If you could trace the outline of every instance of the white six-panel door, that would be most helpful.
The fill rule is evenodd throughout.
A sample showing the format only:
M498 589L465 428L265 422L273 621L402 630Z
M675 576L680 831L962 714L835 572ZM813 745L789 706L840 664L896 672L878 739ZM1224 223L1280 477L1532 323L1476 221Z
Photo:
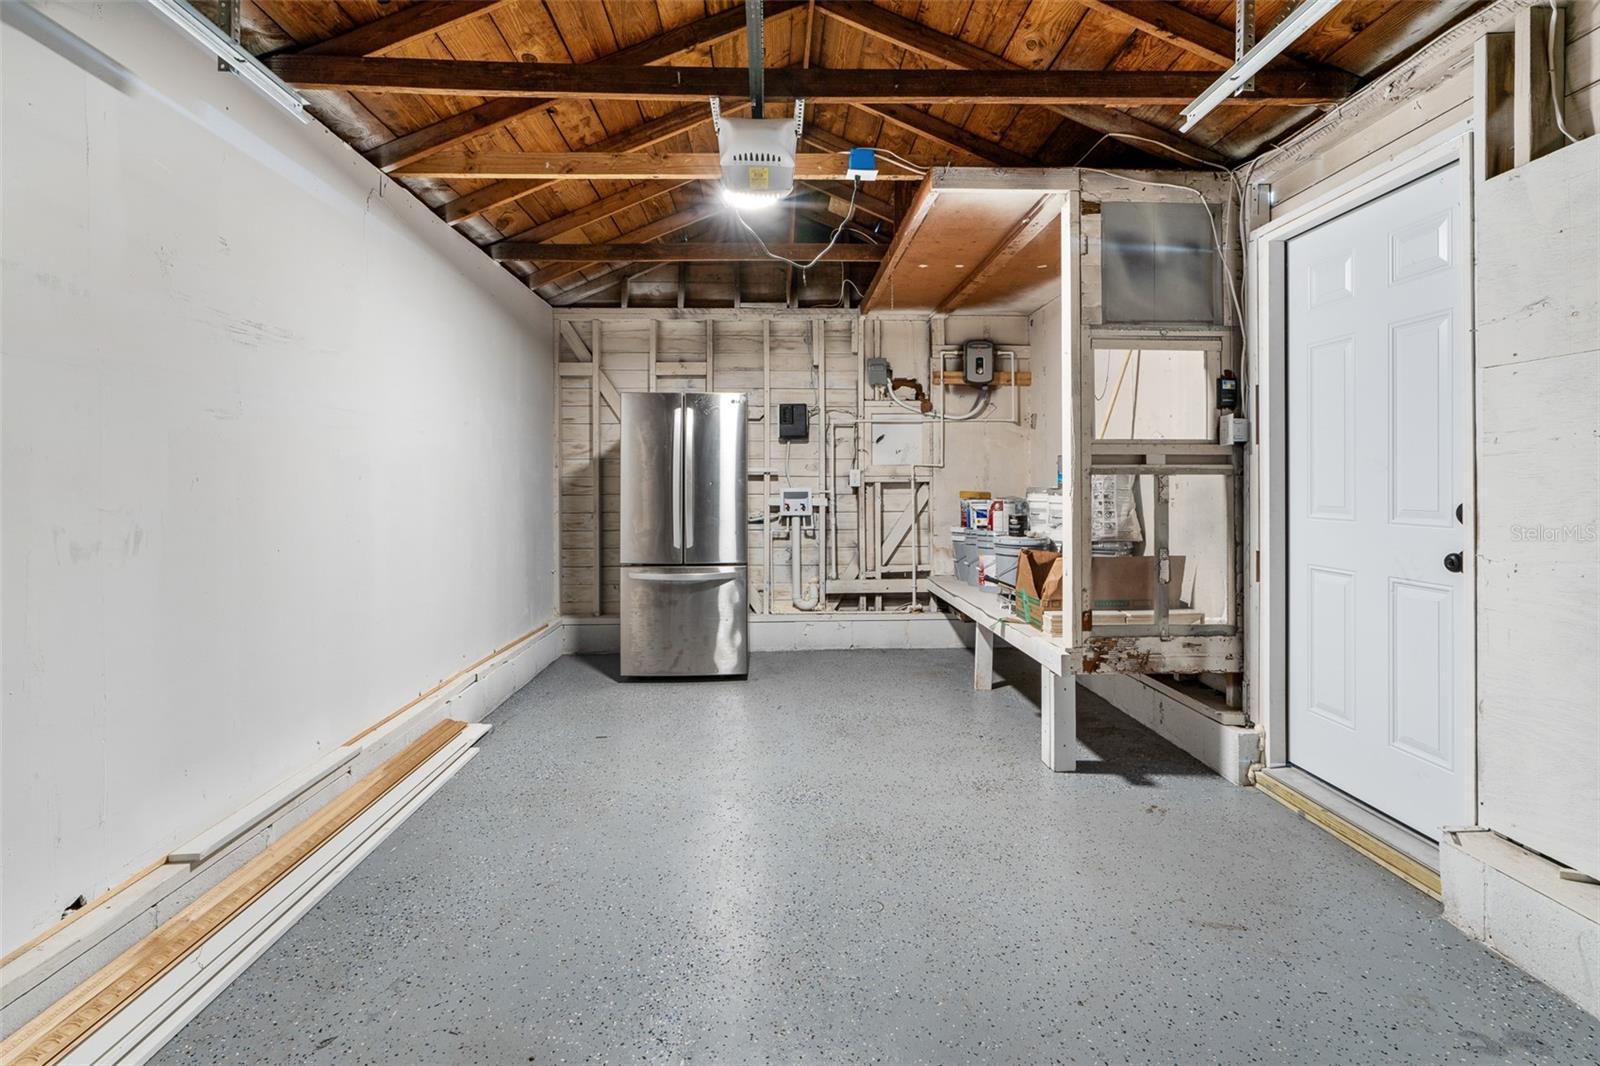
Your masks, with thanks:
M1471 519L1471 382L1466 299L1466 224L1461 165L1453 163L1288 242L1289 761L1434 840L1443 826L1474 823L1472 771L1472 558Z

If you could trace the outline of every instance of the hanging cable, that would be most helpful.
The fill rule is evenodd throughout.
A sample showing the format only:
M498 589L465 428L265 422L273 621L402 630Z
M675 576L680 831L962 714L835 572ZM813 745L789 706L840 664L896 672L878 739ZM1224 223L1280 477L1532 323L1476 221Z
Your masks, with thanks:
M808 270L822 260L835 245L847 225L852 221L855 210L857 197L861 183L860 178L854 178L852 185L852 193L845 217L833 231L824 248L809 262L801 263L771 251L759 234L745 219L742 213L735 208L734 214L741 226L749 232L763 252L769 257L804 271Z
M1557 127L1568 143L1576 143L1578 139L1567 128L1564 121L1560 91L1563 87L1557 85L1555 76L1557 48L1556 33L1560 13L1555 0L1549 0L1551 15L1547 28L1547 66L1554 117Z

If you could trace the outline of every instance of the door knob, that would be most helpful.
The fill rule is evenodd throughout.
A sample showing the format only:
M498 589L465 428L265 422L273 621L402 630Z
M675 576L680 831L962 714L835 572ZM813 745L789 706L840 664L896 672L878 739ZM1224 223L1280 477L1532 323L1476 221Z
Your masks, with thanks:
M1462 553L1458 552L1453 552L1446 555L1443 560L1445 569L1452 573L1462 573L1464 563Z

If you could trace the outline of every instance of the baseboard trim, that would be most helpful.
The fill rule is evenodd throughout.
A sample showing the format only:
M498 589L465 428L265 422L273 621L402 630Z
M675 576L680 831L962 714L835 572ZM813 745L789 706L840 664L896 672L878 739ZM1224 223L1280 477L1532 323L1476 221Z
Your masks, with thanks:
M1441 884L1437 846L1410 830L1377 814L1292 766L1257 770L1254 780L1256 787L1275 800L1298 813L1350 847L1437 901L1441 899Z
M349 787L445 718L478 723L563 654L561 626L557 621L504 648L432 691L432 695L386 716L363 733L358 743L341 747L340 767L302 790L269 791L286 802L272 805L254 801L240 812L254 808L258 817L229 834L232 838L199 862L167 862L153 865L13 952L0 967L0 1037L10 1035L195 899L336 799ZM302 780L333 755L329 754L288 781ZM221 826L245 820L236 814L217 823Z
M1562 879L1563 867L1483 827L1446 830L1440 849L1444 916L1450 923L1595 1016L1600 1015L1600 915L1600 886Z
M1154 679L1140 675L1095 673L1079 675L1078 684L1104 699L1117 709L1187 753L1231 783L1242 786L1249 784L1248 770L1259 759L1260 735L1255 729L1218 720L1221 715L1211 709L1196 707L1192 699Z

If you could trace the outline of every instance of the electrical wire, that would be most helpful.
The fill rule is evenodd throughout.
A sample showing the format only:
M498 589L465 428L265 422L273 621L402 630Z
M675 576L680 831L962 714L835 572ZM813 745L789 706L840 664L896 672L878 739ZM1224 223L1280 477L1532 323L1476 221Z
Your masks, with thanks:
M1249 333L1244 314L1241 291L1243 279L1236 280L1225 252L1218 225L1209 203L1200 191L1186 186L1148 180L1136 174L1121 174L1107 170L1081 166L1082 161L1106 140L1113 138L1147 143L1227 175L1234 190L1238 205L1240 223L1241 255L1245 254L1247 235L1244 214L1248 177L1257 162L1252 160L1247 169L1244 181L1229 167L1206 160L1154 139L1126 133L1102 134L1079 159L1077 167L1092 172L1180 190L1196 196L1207 213L1213 236L1214 246L1225 274L1230 301L1234 307L1241 340L1240 365L1244 365L1249 351Z
M1562 87L1557 85L1554 73L1557 69L1556 58L1556 29L1560 13L1555 0L1549 0L1551 15L1547 28L1547 65L1554 117L1558 129L1569 143L1576 143L1578 139L1567 128L1564 121L1562 102L1559 94Z
M1228 295L1235 311L1237 327L1241 336L1241 348L1240 359L1241 365L1249 349L1248 334L1240 291L1231 266L1228 261L1216 219L1210 204L1200 190L1187 186L1151 180L1134 174L1121 174L1107 170L1089 167L1077 168L1115 178L1139 181L1144 184L1174 189L1196 196L1207 215L1215 248L1224 273ZM1242 193L1240 199L1241 215L1243 206ZM1237 190L1237 180L1233 181Z
M741 212L736 207L734 213L741 226L749 232L763 252L771 258L804 271L808 270L822 260L835 245L845 228L852 220L861 183L860 178L854 178L852 185L852 193L845 216L834 230L824 248L809 262L801 263L771 251L759 234L746 220Z

